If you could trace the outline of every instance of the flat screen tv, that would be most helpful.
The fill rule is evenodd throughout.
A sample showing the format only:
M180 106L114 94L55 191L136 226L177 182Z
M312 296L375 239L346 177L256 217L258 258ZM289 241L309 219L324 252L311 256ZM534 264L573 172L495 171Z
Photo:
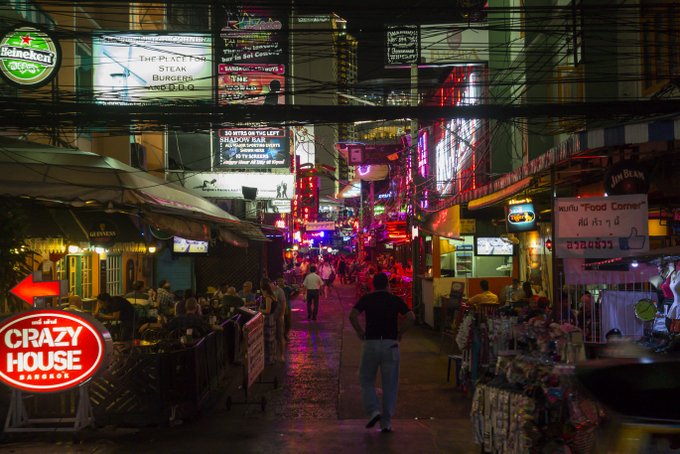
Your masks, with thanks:
M475 242L475 254L478 256L513 256L513 244L505 242L504 240L498 237L476 237Z
M208 254L209 241L193 240L175 236L173 238L173 253L180 254Z

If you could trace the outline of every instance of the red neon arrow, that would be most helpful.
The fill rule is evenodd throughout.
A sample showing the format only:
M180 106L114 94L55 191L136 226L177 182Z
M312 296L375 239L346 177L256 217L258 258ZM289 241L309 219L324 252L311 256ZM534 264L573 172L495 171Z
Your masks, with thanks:
M34 282L32 273L10 290L11 293L23 300L32 306L34 305L34 298L48 296L58 296L60 293L60 281L48 281Z

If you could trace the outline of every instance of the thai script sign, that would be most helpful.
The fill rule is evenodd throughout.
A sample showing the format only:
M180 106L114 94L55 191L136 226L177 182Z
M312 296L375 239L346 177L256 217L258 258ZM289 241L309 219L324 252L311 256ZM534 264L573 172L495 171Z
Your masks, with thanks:
M108 333L83 317L74 313L55 310L37 310L23 313L7 319L0 324L0 380L10 387L29 392L53 392L65 390L81 385L90 380L102 365L106 356L105 333L110 342Z
M558 257L610 258L635 255L649 250L648 233L648 210L647 195L642 194L618 196L579 198L560 198L555 200L554 214L556 217L555 250Z
M4 36L0 42L0 74L11 84L22 87L36 87L44 85L51 81L56 74L60 64L60 53L57 42L50 37L46 32L30 27L21 27L10 32Z
M257 313L254 317L244 325L243 332L246 344L246 365L247 387L250 388L264 370L264 318L261 313Z

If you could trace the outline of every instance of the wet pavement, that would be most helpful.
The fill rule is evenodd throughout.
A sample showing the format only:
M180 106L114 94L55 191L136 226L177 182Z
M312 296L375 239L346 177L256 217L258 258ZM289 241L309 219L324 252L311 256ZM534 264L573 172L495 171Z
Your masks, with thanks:
M355 300L353 285L337 287L326 300L322 298L317 321L307 321L305 303L299 296L292 301L293 325L285 363L266 369L261 383L255 385L249 395L250 404L242 405L245 395L239 388L241 370L235 366L223 391L214 396L211 407L197 420L183 422L172 427L138 429L105 427L81 432L77 437L61 434L37 434L13 435L0 444L0 451L15 453L127 453L185 453L189 452L280 453L479 453L479 447L472 442L472 427L469 420L470 399L446 380L447 355L439 350L439 334L426 327L416 326L404 336L402 344L401 373L399 395L392 433L384 434L375 429L364 429L367 417L363 414L358 381L358 369L361 345L348 320L348 314ZM266 400L265 412L261 408L262 397ZM227 409L227 400L233 404Z

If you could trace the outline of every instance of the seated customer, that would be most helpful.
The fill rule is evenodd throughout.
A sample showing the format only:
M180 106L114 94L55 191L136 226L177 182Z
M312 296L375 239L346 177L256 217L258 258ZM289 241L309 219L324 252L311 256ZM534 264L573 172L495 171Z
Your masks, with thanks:
M221 299L219 305L219 315L223 318L227 318L229 314L233 312L238 308L244 305L243 299L238 296L235 287L232 286L227 288L225 294Z
M120 322L118 335L116 340L131 340L133 336L133 332L135 323L135 311L132 305L124 298L120 296L112 296L107 293L101 293L97 298L96 306L93 315L98 319L102 321L116 321Z
M196 338L202 337L212 331L222 330L222 326L208 324L198 313L198 303L196 298L191 297L186 300L185 305L186 312L182 315L178 315L169 321L163 328L163 332L167 334L174 332L178 332L183 336L189 328L192 330L192 336Z
M68 306L64 310L71 312L75 312L78 313L83 312L87 312L83 309L83 305L82 298L78 295L70 295L68 298Z
M482 292L475 295L470 298L467 303L472 306L477 306L485 304L491 304L498 305L499 301L498 296L493 293L489 291L489 284L487 280L481 280L480 285Z
M242 290L238 294L239 298L245 299L245 304L250 305L256 302L257 295L253 291L253 283L250 281L244 281Z
M126 294L125 297L132 304L149 305L149 294L143 290L145 285L143 281L138 280L133 283L133 291Z

